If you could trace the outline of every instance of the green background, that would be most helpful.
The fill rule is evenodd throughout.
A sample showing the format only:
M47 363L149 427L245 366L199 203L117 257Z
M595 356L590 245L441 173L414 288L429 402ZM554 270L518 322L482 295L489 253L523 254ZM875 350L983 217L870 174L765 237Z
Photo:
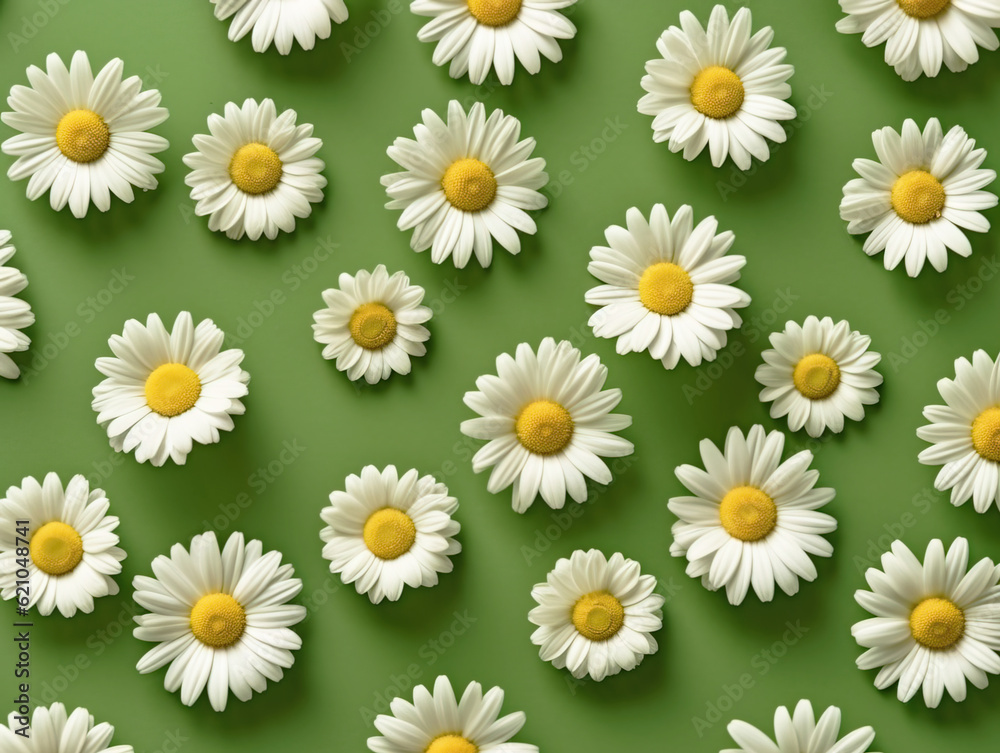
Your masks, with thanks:
M24 184L0 180L1 226L11 228L35 313L32 350L16 358L30 376L0 386L2 487L50 471L87 474L107 490L126 551L120 595L101 599L91 615L39 618L32 632L32 700L86 706L140 751L224 751L302 748L363 751L379 697L447 672L459 688L472 679L507 690L506 710L525 709L529 721L518 738L549 751L648 748L712 752L730 745L724 723L737 716L770 730L773 709L804 697L843 708L846 729L875 724L877 750L993 750L1000 731L1000 681L932 711L873 688L874 672L859 672L849 626L866 616L852 598L866 568L897 534L921 553L930 537L968 536L973 558L1000 557L998 513L954 508L932 488L936 469L917 464L922 405L939 401L934 383L979 346L996 353L996 236L973 238L974 256L913 280L865 256L837 215L853 157L872 156L871 130L936 115L995 149L986 166L1000 166L1000 143L991 144L1000 97L1000 56L988 53L966 73L906 84L856 37L836 33L837 2L753 2L755 28L771 23L796 69L791 100L801 114L787 143L747 176L710 166L707 152L691 164L651 140L650 118L636 113L644 61L656 55L654 41L686 5L706 19L712 2L671 0L579 3L572 14L580 34L564 45L565 59L505 88L452 80L415 36L421 23L400 0L351 0L351 18L311 52L256 54L247 39L233 45L208 1L6 0L0 6L0 90L26 81L24 68L84 47L96 68L115 56L162 93L171 118L156 130L171 140L159 189L81 220L24 198ZM696 462L700 438L721 442L729 425L788 428L769 418L752 375L769 331L810 314L847 318L883 353L881 403L828 442L792 435L788 449L812 446L823 484L837 488L835 553L796 597L732 607L684 575L684 561L670 557L669 496L685 493L672 472L677 463ZM151 558L210 526L259 538L294 562L309 612L295 666L264 694L217 715L204 696L190 709L162 688L164 671L141 677L133 667L148 647L127 632L132 576L150 573ZM509 494L490 496L469 462L475 443L463 439L458 424L472 415L460 399L501 352L546 336L565 338L603 358L635 424L624 433L638 448L630 463L575 516L555 514L539 501L522 517L511 511ZM715 213L748 260L740 285L754 297L744 328L714 367L665 369L645 353L621 357L587 330L588 251L634 204L647 213L654 202L693 205L697 219ZM395 168L384 151L396 136L408 136L425 106L443 113L451 97L503 109L519 117L558 185L518 258L499 251L491 268L457 272L410 251L378 179ZM156 468L113 453L89 406L97 359L126 319L157 311L167 320L186 309L240 337L252 378L246 413L218 445L194 448L185 466ZM193 216L181 157L228 100L269 97L316 126L330 183L324 203L291 235L256 243L230 241ZM346 475L369 463L433 472L460 500L463 552L436 589L407 590L399 602L374 606L329 574L321 552L319 511ZM625 553L658 578L667 600L659 650L635 671L581 684L539 659L529 637L530 591L560 557L590 546ZM310 331L311 315L339 273L382 264L408 273L435 309L428 352L410 374L373 387L353 385L322 357ZM1 640L0 665L5 710L14 690L12 641ZM134 278L124 287L107 288L115 272ZM266 317L253 315L267 299L279 301ZM280 460L284 442L303 448Z

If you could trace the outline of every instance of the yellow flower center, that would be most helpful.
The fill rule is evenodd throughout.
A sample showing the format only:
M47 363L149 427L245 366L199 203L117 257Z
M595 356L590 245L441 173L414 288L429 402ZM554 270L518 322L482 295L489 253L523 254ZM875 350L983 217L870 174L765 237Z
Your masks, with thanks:
M974 448L981 457L996 462L1000 462L1000 407L991 407L979 414L972 424L972 436Z
M517 416L515 423L516 435L521 444L532 453L543 455L549 455L557 453L564 449L571 439L574 431L574 422L569 412L561 405L555 402L543 399L534 401L526 405Z
M748 542L758 541L768 536L777 523L777 508L771 497L758 488L750 486L740 486L732 489L725 495L720 504L720 520L723 527L734 538Z
M469 11L481 24L493 27L499 27L507 25L517 17L521 8L522 0L468 0Z
M739 111L744 102L745 92L741 79L731 70L722 66L714 65L706 68L697 74L690 88L691 102L695 109L706 116L715 119L726 119Z
M145 394L147 403L153 411L163 416L170 417L185 413L193 407L200 397L202 385L197 373L184 364L168 363L160 366L151 373L145 382Z
M110 130L103 118L95 112L85 109L77 109L69 112L60 119L56 127L56 139L59 150L69 159L78 163L91 163L103 156L110 144Z
M572 611L572 623L580 634L592 641L605 641L614 636L621 628L624 622L624 609L620 601L609 592L605 590L590 593L583 596L574 604Z
M190 614L190 627L194 636L204 644L217 648L223 648L231 646L239 640L246 628L246 614L243 606L230 595L223 593L215 593L201 597L193 607Z
M380 303L367 303L358 307L352 315L349 324L349 329L353 339L357 345L368 350L380 350L393 341L397 331L397 323L393 313L389 308Z
M640 300L647 309L660 315L671 316L681 313L691 304L694 288L689 274L678 265L668 262L661 262L647 268L640 279L639 286Z
M803 357L795 367L793 374L793 381L796 388L802 395L812 400L819 400L830 396L839 386L841 375L838 364L831 358L821 353L816 353Z
M277 186L283 174L283 165L277 153L264 144L253 142L240 147L232 157L228 170L233 183L244 193L255 195L266 194Z
M442 179L442 185L447 199L454 207L462 211L472 213L481 211L489 206L495 198L498 185L492 170L484 163L474 158L465 158L456 161L448 167Z
M377 557L384 560L393 560L408 552L414 543L416 535L416 528L411 518L404 512L396 508L386 507L375 512L368 517L363 529L363 540L368 549Z
M436 737L427 747L424 753L477 753L479 749L476 745L464 737L457 734L446 734Z
M932 597L923 600L911 611L909 622L912 635L917 642L928 648L937 649L949 648L963 636L965 628L965 616L962 610L950 601L944 598Z
M33 562L39 569L50 575L60 575L70 572L81 562L83 555L83 545L81 537L74 528L60 521L52 521L40 527L33 535L30 541L30 555Z
M895 182L891 190L891 204L898 216L905 221L912 224L924 224L940 217L946 201L946 194L943 186L935 177L925 170L912 170L899 177Z
M936 16L947 8L950 4L951 0L897 0L899 7L909 16L920 19L928 19Z

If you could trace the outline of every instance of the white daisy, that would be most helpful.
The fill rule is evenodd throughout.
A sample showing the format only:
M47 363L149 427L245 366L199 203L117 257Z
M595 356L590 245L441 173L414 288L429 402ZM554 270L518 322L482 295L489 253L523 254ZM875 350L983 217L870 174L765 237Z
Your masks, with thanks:
M521 125L517 119L495 109L487 120L483 103L475 103L467 115L457 100L449 103L447 124L430 109L422 111L423 123L414 127L415 139L397 138L386 154L406 170L381 177L390 199L386 208L404 210L397 224L402 231L413 229L411 247L417 252L430 249L433 263L442 263L450 256L457 268L465 267L474 252L482 267L491 264L494 239L512 255L521 252L519 233L535 234L537 225L527 212L545 207L548 199L538 191L548 182L544 158L528 158L536 146L533 137L519 141Z
M336 369L346 372L352 381L365 377L370 385L386 379L394 372L405 375L411 371L410 357L424 356L426 352L425 342L431 335L424 325L432 316L431 308L420 305L426 293L422 287L410 284L408 276L399 271L389 277L385 265L378 265L372 273L362 269L354 276L343 272L339 278L339 289L326 289L322 295L327 307L314 313L314 339L324 345L323 358L336 360Z
M7 100L12 111L0 114L1 121L22 133L3 142L1 151L18 158L7 172L11 181L29 178L26 194L33 201L49 190L52 209L60 210L68 204L74 217L84 218L91 203L102 212L109 211L111 193L127 203L134 201L133 186L148 191L158 186L155 176L165 170L162 161L150 155L164 151L170 145L166 139L147 131L167 120L168 110L159 106L161 95L156 89L142 91L142 80L136 75L123 80L123 62L115 57L94 77L86 52L76 51L68 68L57 53L48 54L45 71L33 65L26 69L30 87L14 85Z
M610 413L623 398L620 389L603 390L608 370L593 353L581 361L581 353L568 342L545 338L536 352L526 342L517 346L516 355L502 354L496 360L498 376L483 375L475 382L480 391L466 392L463 402L481 417L463 421L461 431L471 438L489 440L472 458L475 473L492 467L487 489L495 494L513 485L513 509L524 513L539 493L552 509L563 507L567 493L576 503L587 500L586 476L601 484L610 484L613 475L601 457L620 457L633 453L632 443L612 433L631 426L631 416Z
M934 539L928 545L923 563L899 540L892 543L891 551L881 555L882 570L869 567L865 576L871 591L858 590L854 596L862 607L875 616L854 624L852 633L859 645L869 649L857 659L858 668L865 670L879 668L874 685L883 690L896 682L899 701L908 702L922 686L925 705L937 708L945 689L956 702L966 698L966 679L981 690L988 685L987 673L1000 674L1000 568L985 557L968 570L968 541L957 537L946 552L940 539Z
M98 357L95 367L107 377L93 389L92 407L98 413L97 422L107 431L111 445L116 451L133 452L139 462L151 461L154 466L162 466L169 456L176 464L184 464L194 442L207 444L219 442L220 432L233 430L232 415L242 415L245 409L241 400L248 392L249 373L239 368L245 354L239 349L221 350L225 334L209 319L203 320L194 328L191 313L181 311L169 333L157 314L149 314L145 326L133 319L126 321L122 335L112 335L109 344L116 357Z
M739 749L727 749L721 753L865 753L875 737L875 732L871 725L856 729L841 738L840 733L842 718L840 708L833 706L827 707L817 722L811 702L807 700L800 700L791 714L786 706L777 707L774 717L775 736L773 740L756 727L740 720L734 720L726 727Z
M7 726L0 725L0 750L11 753L133 753L133 747L129 745L108 746L116 729L106 722L95 725L93 717L86 708L76 708L68 715L64 704L56 702L47 707L38 705L32 710L29 727L30 733L26 736L15 734L14 730L22 729L23 725L18 720L16 711L8 715Z
M979 60L979 47L995 51L1000 43L991 28L1000 27L1000 8L994 0L840 0L841 9L848 15L837 22L836 29L843 34L861 33L864 46L874 47L886 42L885 61L906 81L913 81L923 74L932 77L937 76L943 63L951 71L960 72Z
M331 21L341 24L348 18L348 10L343 0L212 0L215 18L223 20L233 17L227 37L232 41L238 41L252 31L252 45L255 52L264 52L273 43L282 56L290 53L294 39L305 50L312 50L317 39L328 39L332 30Z
M78 610L88 614L94 610L94 598L117 594L119 589L112 577L121 572L121 562L127 554L118 547L119 537L114 531L119 525L118 517L107 515L109 503L102 488L91 489L84 475L75 475L65 489L56 473L48 473L41 484L33 477L25 477L19 486L11 486L0 501L0 593L5 600L16 599L19 605L28 608L37 607L39 614L50 615L56 608L65 617L72 617Z
M312 212L311 204L322 201L326 178L320 173L325 167L323 160L315 156L323 141L312 136L312 124L296 125L297 112L285 109L278 117L274 101L265 98L259 105L254 99L246 99L241 108L232 102L226 103L224 116L209 115L208 125L211 135L200 134L193 137L193 142L198 151L185 155L182 160L191 170L185 179L198 216L209 215L209 230L224 231L230 239L241 239L245 233L251 240L258 240L262 234L273 241L279 231L294 232L297 218L307 218Z
M9 379L17 379L21 370L7 354L27 350L31 339L21 331L34 323L35 317L28 302L15 297L27 287L28 283L26 276L16 268L7 265L15 253L15 247L10 243L11 233L6 230L0 230L0 376Z
M829 317L819 318L809 315L802 326L795 322L788 322L782 332L772 333L769 337L772 348L761 353L764 361L756 370L755 379L765 387L758 396L762 402L772 402L769 415L773 418L788 416L789 427L793 432L805 428L810 437L818 437L828 430L838 434L843 431L845 417L858 421L864 418L866 405L876 404L880 398L876 387L882 384L883 377L873 369L881 360L881 354L869 350L870 337L851 330L848 321L842 320L836 323Z
M440 66L450 62L449 76L459 78L468 73L471 82L478 85L484 82L491 69L495 68L499 80L504 86L513 82L516 57L530 74L536 74L541 68L541 55L555 63L563 58L557 39L573 39L577 31L575 25L558 11L575 4L578 0L413 0L410 5L412 13L434 18L420 29L417 37L421 42L437 42L433 57L434 64Z
M180 690L182 703L191 707L206 687L211 706L217 711L225 710L230 690L241 701L248 701L254 692L263 693L268 680L279 682L285 670L294 664L293 650L301 648L301 639L290 627L305 618L306 608L287 602L302 590L302 580L293 577L293 565L281 564L282 554L273 550L264 554L259 539L244 543L243 533L232 533L221 552L214 531L193 537L190 550L176 543L168 556L160 555L151 562L155 578L136 576L133 581L135 601L151 613L136 616L135 638L157 643L136 665L141 674L151 673L168 664L164 685L169 692Z
M529 612L529 620L538 627L531 636L532 642L540 647L539 657L560 669L567 668L576 679L588 675L595 681L633 669L647 656L657 652L658 644L652 634L661 628L664 597L654 592L656 577L640 572L640 564L617 553L608 558L595 548L586 552L576 549L569 558L560 558L544 582L533 587L532 596L538 605Z
M727 343L727 332L743 323L735 309L749 305L750 296L730 284L738 280L746 259L740 255L726 256L735 238L730 230L717 235L718 222L710 216L693 228L692 209L687 204L680 207L671 221L663 204L656 204L648 222L636 207L627 212L627 228L611 225L605 233L609 247L592 247L589 272L605 283L586 292L586 302L602 307L590 317L589 325L598 337L617 338L616 351L621 354L647 350L653 358L661 360L665 368L673 369L682 356L693 367L713 358Z
M725 587L730 604L741 604L751 584L760 601L772 601L776 583L788 596L798 593L800 578L812 582L818 575L810 556L830 557L834 547L822 536L836 530L837 522L832 516L818 511L836 496L832 488L816 487L819 471L809 469L814 456L806 449L781 462L785 436L780 430L766 433L762 426L754 425L745 436L738 427L730 427L722 453L708 438L701 441L699 448L705 470L687 464L676 467L676 476L695 496L673 497L668 503L669 510L679 518L672 527L671 555L688 558L687 575L701 578L704 587L712 591Z
M717 5L713 8L706 31L690 11L683 11L680 16L681 27L672 26L662 34L656 45L663 58L649 61L641 85L648 93L640 98L638 112L653 116L654 142L668 141L671 152L683 151L684 159L693 160L708 144L713 166L720 167L728 156L743 171L751 166L751 156L765 162L771 156L766 139L782 144L787 134L778 121L794 119L797 111L786 101L792 92L787 80L794 72L793 66L781 63L787 53L784 47L769 47L773 37L772 27L764 27L751 37L751 11L741 7L730 20L725 6Z
M966 258L972 253L971 244L961 228L977 232L988 232L990 224L979 211L997 206L998 196L982 189L996 180L995 170L980 168L987 155L985 148L978 149L962 128L956 125L943 137L940 121L931 117L922 133L914 120L906 119L901 135L889 126L874 132L872 138L879 161L858 158L852 165L861 178L852 179L844 186L840 217L849 222L848 232L855 235L870 233L862 248L870 256L885 251L884 267L892 270L905 258L908 276L917 276L927 259L939 273L947 268L947 248Z
M538 747L529 744L508 742L524 725L527 716L521 710L499 718L505 692L497 686L484 693L480 684L474 681L467 686L459 701L447 676L438 676L432 692L422 685L414 687L412 704L398 696L390 704L391 714L379 714L373 723L382 735L368 738L367 746L374 753L537 753Z

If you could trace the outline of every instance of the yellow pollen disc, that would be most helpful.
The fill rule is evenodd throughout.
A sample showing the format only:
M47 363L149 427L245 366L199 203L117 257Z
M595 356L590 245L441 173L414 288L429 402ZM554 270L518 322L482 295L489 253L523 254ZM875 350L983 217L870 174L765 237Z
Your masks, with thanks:
M468 0L469 11L481 24L493 27L499 27L507 25L517 17L522 5L522 0Z
M263 144L253 142L246 144L237 150L231 160L228 170L233 183L244 193L255 195L268 193L278 185L283 174L283 164L275 151Z
M397 330L397 323L392 311L381 303L367 303L358 307L352 315L349 324L349 330L353 339L357 345L368 350L380 350L393 341Z
M923 170L912 170L899 177L895 182L891 190L891 204L898 216L905 221L912 224L924 224L941 217L946 200L945 188L933 175Z
M448 167L442 179L442 185L447 199L454 207L462 211L472 213L481 211L489 206L495 198L498 185L492 170L484 163L474 158L465 158L457 161Z
M541 455L549 455L557 453L564 449L571 439L574 431L574 422L569 412L558 403L548 400L537 400L526 405L516 418L515 429L518 440L530 452Z
M795 367L793 374L793 381L796 388L802 395L812 400L819 400L830 396L839 386L841 374L838 364L831 358L821 353L816 353L803 357Z
M368 549L377 557L384 560L393 560L408 552L415 541L416 529L412 519L404 512L396 508L386 507L369 516L363 528L363 540Z
M648 267L640 278L639 287L640 300L647 309L655 313L666 316L672 316L683 312L691 303L694 290L693 284L687 272L678 265L668 262L661 262Z
M979 414L972 424L972 436L974 448L981 457L996 462L1000 462L1000 408L994 407L986 410Z
M168 363L160 366L151 373L145 382L145 394L147 403L153 411L163 416L170 417L185 413L195 405L201 394L202 385L197 373L184 364Z
M478 747L466 738L456 734L446 734L436 737L427 747L424 753L478 753Z
M110 144L110 133L109 128L101 116L91 110L77 109L69 112L60 119L56 127L56 139L59 150L69 159L78 163L91 163L103 156Z
M933 597L922 600L912 611L909 620L912 636L919 643L926 647L934 649L945 649L953 645L963 636L965 628L965 616L962 610L947 599Z
M597 591L582 596L573 606L571 619L574 626L580 634L592 641L605 641L614 636L621 628L624 622L624 609L619 600L607 591Z
M83 546L81 537L73 527L58 521L52 521L40 527L33 535L30 541L30 555L33 562L39 569L50 575L60 575L70 572L81 562L83 555Z
M732 71L726 67L714 65L706 68L697 74L690 88L691 102L697 111L713 119L728 119L740 109L744 102L745 92L741 79Z
M720 520L723 527L730 535L739 540L750 542L761 540L770 534L777 522L777 508L771 497L758 488L750 486L740 486L732 489L725 495L720 504Z
M228 647L236 643L242 635L246 626L246 616L244 608L230 595L223 593L216 593L201 597L190 611L190 627L195 637L206 645L218 648Z
M946 9L950 4L951 0L897 0L899 7L909 16L920 19L927 19L935 17Z

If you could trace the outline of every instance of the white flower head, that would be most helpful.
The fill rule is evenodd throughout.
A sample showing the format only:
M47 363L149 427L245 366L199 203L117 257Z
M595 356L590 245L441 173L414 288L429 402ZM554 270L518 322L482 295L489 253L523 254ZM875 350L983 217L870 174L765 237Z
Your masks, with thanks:
M856 729L840 738L842 719L841 709L834 706L827 707L817 721L810 700L799 700L792 714L786 706L777 707L774 717L774 740L755 726L740 720L734 720L726 727L739 749L728 749L722 753L865 753L875 737L875 730L870 726Z
M8 354L27 350L30 344L30 338L22 331L34 323L35 317L29 303L17 297L28 285L28 279L22 272L8 264L15 252L15 248L11 243L11 233L6 230L0 230L0 376L9 379L17 379L20 375L20 369Z
M129 745L109 746L116 729L105 721L95 725L93 717L86 708L75 708L69 715L64 704L56 702L48 706L35 706L31 713L28 736L23 736L14 731L24 728L17 712L10 712L6 726L0 725L0 750L10 753L133 753L133 747Z
M232 17L228 37L232 41L239 41L252 31L252 47L257 52L264 52L273 44L280 54L285 55L290 53L293 41L297 41L303 50L312 50L317 39L328 39L332 29L331 21L341 24L348 18L348 10L344 0L212 0L215 18L222 20Z

